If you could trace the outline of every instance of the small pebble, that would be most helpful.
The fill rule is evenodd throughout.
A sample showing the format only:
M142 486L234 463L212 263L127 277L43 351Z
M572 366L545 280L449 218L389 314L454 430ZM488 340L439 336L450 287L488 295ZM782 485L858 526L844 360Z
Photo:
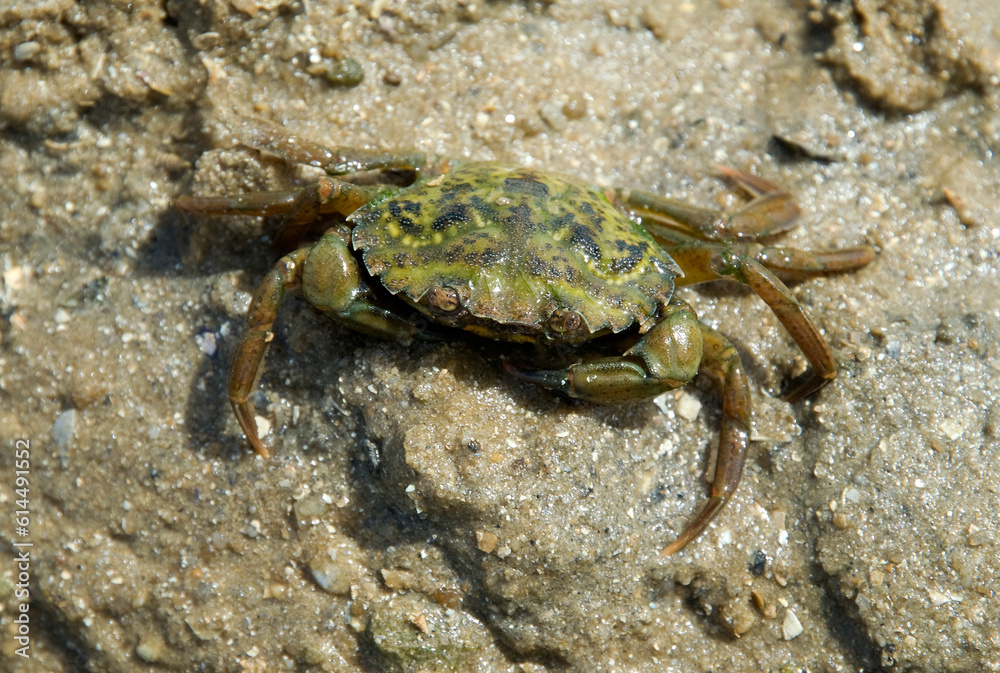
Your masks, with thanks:
M340 86L350 88L356 86L362 82L364 77L364 72L361 64L351 57L345 58L328 69L324 74L327 81L334 86Z
M201 351L205 354L210 357L214 356L217 351L217 339L214 332L206 332L196 335L195 340Z
M139 658L148 663L155 663L161 660L164 654L165 644L162 638L156 634L146 634L140 638L140 642L136 647L135 652Z
M344 564L326 560L311 563L309 569L314 579L323 590L334 595L349 595L352 582L356 580L357 572L351 572L350 567Z
M295 502L293 508L296 519L300 523L322 518L326 513L328 506L321 494L311 494Z
M479 550L485 553L492 553L496 548L498 541L498 537L494 534L490 532L476 531L477 546Z
M122 517L120 524L122 532L127 535L132 535L136 533L139 527L135 515L128 514Z
M681 391L677 399L676 408L677 414L688 421L692 421L697 418L702 406L701 402L693 395L685 391Z
M430 629L427 623L426 616L422 613L408 615L408 621L424 634L430 634Z
M13 54L15 60L21 62L29 60L39 53L42 49L41 44L35 41L28 41L18 44L14 49Z
M76 409L70 409L61 413L56 419L52 427L52 436L57 446L59 457L65 463L69 450L72 446L74 436L76 416Z
M31 267L25 266L17 266L4 270L2 275L4 284L8 290L13 290L17 291L22 290L26 287L33 274Z
M191 40L192 44L196 49L203 50L211 49L219 44L221 40L221 36L218 32L210 31L194 36Z
M972 547L977 547L982 546L990 542L992 537L991 533L986 530L982 530L977 527L973 530L974 526L970 526L970 529L967 544Z
M939 429L946 438L953 441L956 440L964 434L965 428L959 421L953 418L945 418L939 425Z
M901 342L897 340L893 340L886 344L886 352L891 358L898 359L901 354Z
M932 589L927 589L928 595L933 606L938 607L953 601L960 601L960 599L950 594L946 594Z
M257 520L252 520L250 524L244 527L241 531L243 534L252 539L255 539L259 537L261 533L261 523Z
M540 116L550 128L556 131L562 131L567 127L568 121L567 117L563 112L561 106L553 102L550 102L543 105L540 110Z

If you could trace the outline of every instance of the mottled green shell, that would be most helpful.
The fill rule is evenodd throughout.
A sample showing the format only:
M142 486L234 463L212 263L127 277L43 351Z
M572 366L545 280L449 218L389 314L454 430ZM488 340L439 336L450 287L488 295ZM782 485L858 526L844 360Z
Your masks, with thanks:
M544 339L580 342L606 332L619 332L635 324L647 330L673 294L673 279L681 273L674 261L661 250L645 230L612 205L600 190L564 175L491 162L463 164L443 176L417 184L387 200L361 208L349 218L356 223L353 247L362 251L366 266L387 288L439 322L467 329L494 338L522 341ZM446 312L435 299L445 291L451 299Z

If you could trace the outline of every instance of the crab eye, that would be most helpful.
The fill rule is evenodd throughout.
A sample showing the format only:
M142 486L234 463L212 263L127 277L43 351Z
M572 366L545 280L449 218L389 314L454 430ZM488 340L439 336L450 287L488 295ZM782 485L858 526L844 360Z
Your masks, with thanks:
M549 318L548 325L551 332L562 334L572 334L581 330L584 326L584 322L582 316L577 312L573 310L564 308L560 308L553 312Z
M445 286L432 286L425 295L428 306L437 313L448 314L453 313L459 309L460 305L460 301L458 293L454 288Z

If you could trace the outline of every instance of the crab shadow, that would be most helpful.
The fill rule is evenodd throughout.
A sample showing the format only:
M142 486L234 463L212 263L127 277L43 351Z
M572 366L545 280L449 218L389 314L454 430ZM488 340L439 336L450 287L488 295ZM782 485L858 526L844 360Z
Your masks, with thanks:
M277 258L265 244L246 236L234 236L231 227L219 225L219 245L207 253L192 250L191 240L206 226L171 209L164 212L146 240L139 246L134 270L135 276L156 278L189 293L197 309L188 315L189 335L199 346L199 358L190 362L194 370L183 410L184 426L189 433L190 449L234 459L244 450L242 438L234 434L229 423L231 415L226 392L226 380L233 349L242 329L242 317L235 303L253 291L253 279L263 277ZM284 330L279 332L275 351L279 353L288 345ZM223 281L224 274L238 270L247 271L234 280Z

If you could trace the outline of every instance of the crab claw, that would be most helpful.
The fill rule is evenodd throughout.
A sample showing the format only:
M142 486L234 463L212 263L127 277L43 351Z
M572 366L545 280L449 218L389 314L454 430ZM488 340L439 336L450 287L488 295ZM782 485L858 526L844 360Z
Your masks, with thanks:
M562 390L572 390L572 373L570 369L556 370L535 370L522 368L512 364L508 360L503 360L503 366L506 371L517 378L551 389Z

